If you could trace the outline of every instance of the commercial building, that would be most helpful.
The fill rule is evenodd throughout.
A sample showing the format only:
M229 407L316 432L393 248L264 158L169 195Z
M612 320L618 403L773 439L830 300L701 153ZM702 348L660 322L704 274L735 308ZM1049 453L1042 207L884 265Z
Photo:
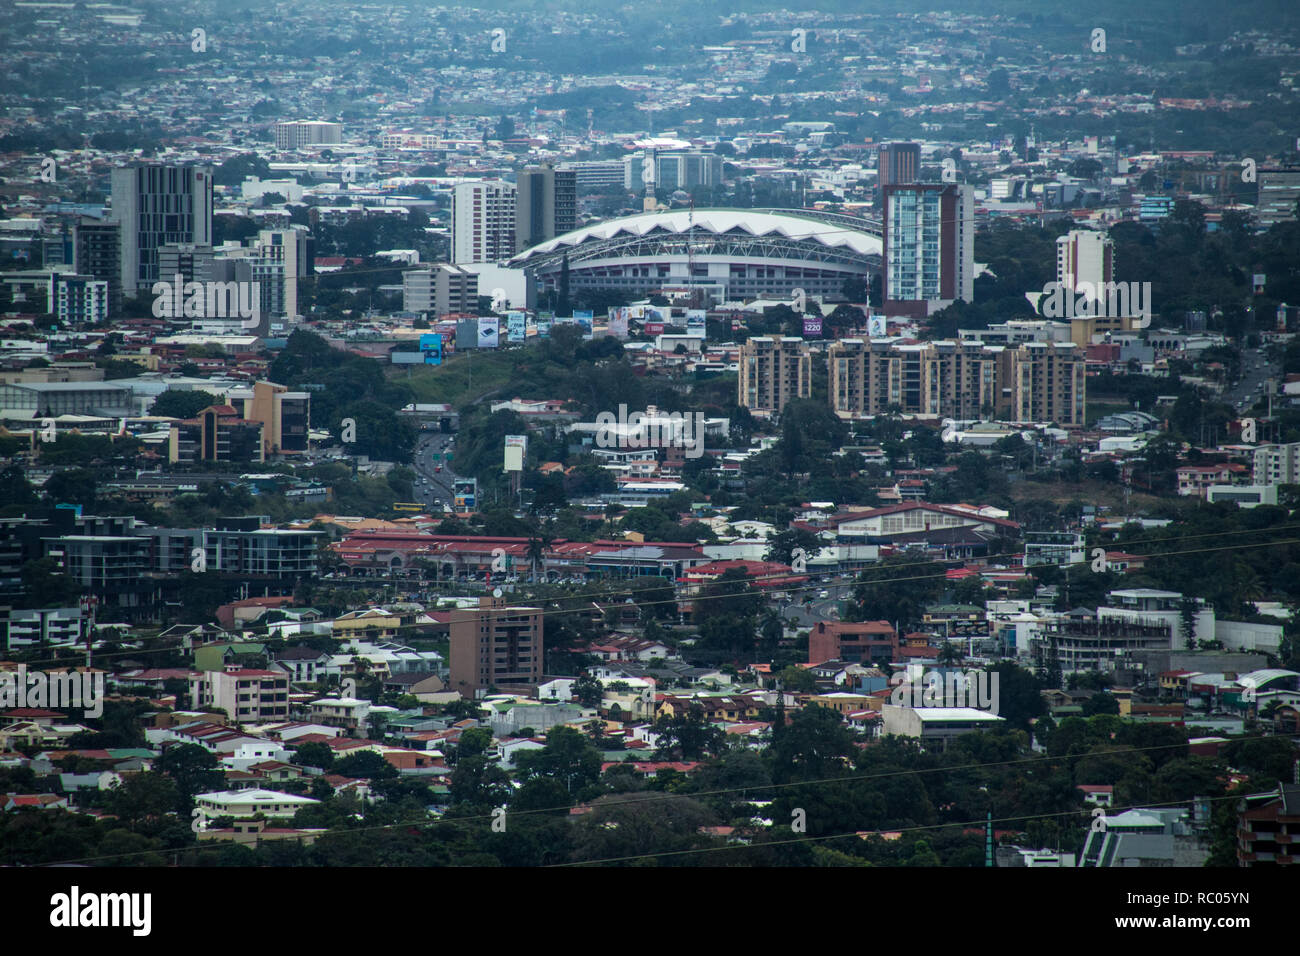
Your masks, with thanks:
M899 648L898 636L893 626L886 621L872 621L855 623L832 621L818 621L809 633L808 662L813 665L835 660L861 664L868 663L887 663L896 659Z
M572 161L562 163L556 168L561 171L572 172L575 177L575 188L579 195L608 189L612 187L625 186L625 163L620 160L605 160L603 161Z
M57 417L63 415L98 415L112 417L123 417L133 414L131 390L123 386L101 381L71 381L67 382L29 382L0 384L0 408L7 412L27 412L36 417Z
M113 169L111 176L112 203L110 217L121 228L120 281L124 295L147 294L160 277L158 249L171 243L212 245L213 181L211 167L158 164L139 164L131 167Z
M1258 196L1255 213L1259 227L1266 228L1281 222L1295 221L1297 205L1300 200L1300 167L1258 168L1257 175Z
M916 182L920 168L920 144L911 142L892 142L882 144L879 150L877 168L877 186L882 189L887 186L912 184Z
M1237 856L1239 866L1279 866L1300 864L1300 784L1282 782L1274 792L1246 796L1238 805Z
M687 191L698 186L717 186L723 183L723 159L718 155L693 151L669 151L650 154L639 153L625 157L623 161L623 186L630 191L638 191L644 186L649 185L652 190L664 190L671 192L679 189ZM648 155L653 157L654 181L648 184L644 181L645 161Z
M261 423L262 427L263 457L278 454L297 455L308 451L308 432L310 413L310 393L289 390L287 386L268 382L256 382L249 388L233 388L226 392L227 404L234 407L240 418Z
M473 313L477 311L478 275L461 267L446 263L438 263L432 265L405 271L403 275L403 309L408 312L427 313L435 317L453 313Z
M176 421L171 424L168 448L168 461L191 463L210 461L245 463L260 463L264 461L263 422L243 419L236 409L229 405L212 405L200 411L194 419Z
M342 124L328 121L288 121L277 123L275 129L276 149L287 150L311 146L340 144L342 140Z
M203 529L203 544L208 571L285 580L312 579L317 573L317 543L323 532L302 530L266 529L260 527L260 518L223 518L215 529Z
M741 348L738 383L738 403L756 416L765 417L780 413L788 401L811 397L811 356L808 348L800 338L769 336L749 338Z
M973 186L957 184L913 184L887 185L883 190L884 280L883 293L883 311L889 315L924 317L958 300L973 301L974 260L973 256L974 224Z
M450 627L450 688L469 698L481 696L492 688L515 690L540 683L544 658L542 612L539 608L509 606L503 598L483 597L478 609L466 609L453 612Z
M451 260L455 264L496 263L509 259L515 252L516 184L497 180L484 180L457 184L452 191L451 224Z
M514 254L573 230L577 224L576 174L572 171L558 170L548 164L540 167L529 167L519 172L516 179L516 209L514 231Z

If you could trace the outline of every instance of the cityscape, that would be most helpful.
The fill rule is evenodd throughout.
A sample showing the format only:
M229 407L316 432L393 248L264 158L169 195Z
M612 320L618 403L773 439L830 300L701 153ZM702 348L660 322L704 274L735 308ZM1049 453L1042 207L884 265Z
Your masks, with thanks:
M858 867L1214 870L1189 917L1131 879L1102 916L1116 927L1250 928L1245 871L1300 865L1300 11L1279 0L1069 4L1056 1L821 3L405 2L16 0L0 9L0 855L5 868L414 867ZM123 912L63 879L49 925L150 928L149 902Z

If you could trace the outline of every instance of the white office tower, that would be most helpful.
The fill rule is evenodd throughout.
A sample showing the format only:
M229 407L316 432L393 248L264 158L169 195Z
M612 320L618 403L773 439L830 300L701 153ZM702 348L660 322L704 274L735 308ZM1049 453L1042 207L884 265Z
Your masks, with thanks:
M1109 237L1099 231L1085 230L1071 230L1068 234L1057 238L1057 258L1056 281L1071 291L1078 291L1081 283L1089 283L1094 290L1102 284L1113 281L1112 265L1113 261L1112 242Z
M507 260L514 255L516 189L515 184L499 180L483 180L458 184L453 189L451 245L452 262L457 264L494 263Z
M140 164L112 170L110 220L121 224L121 287L125 295L150 294L153 284L166 276L160 276L158 253L160 247L172 244L210 245L212 240L213 204L212 171L210 167L160 164Z

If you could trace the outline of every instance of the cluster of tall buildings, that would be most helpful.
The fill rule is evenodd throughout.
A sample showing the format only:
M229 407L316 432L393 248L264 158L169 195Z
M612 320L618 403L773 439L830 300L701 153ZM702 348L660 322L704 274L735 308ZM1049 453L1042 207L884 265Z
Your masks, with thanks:
M302 319L299 280L314 273L313 240L304 226L262 230L248 245L213 246L214 176L211 167L143 162L111 171L111 207L106 218L82 217L73 232L74 273L59 273L51 279L50 308L63 321L100 323L121 314L123 297L152 296L158 282L209 283L240 283L257 292L252 305L262 321ZM167 313L167 317L241 320L239 316Z
M544 165L519 171L514 183L503 180L483 180L458 184L453 191L451 215L451 261L456 264L502 263L528 247L574 230L577 225L577 172Z

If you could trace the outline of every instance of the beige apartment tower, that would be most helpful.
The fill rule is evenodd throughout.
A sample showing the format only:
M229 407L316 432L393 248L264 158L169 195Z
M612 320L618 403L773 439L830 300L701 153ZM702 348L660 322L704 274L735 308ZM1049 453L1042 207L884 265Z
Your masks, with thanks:
M463 609L453 612L450 627L450 688L470 700L493 688L505 692L522 690L541 681L544 653L542 612L540 608L508 606L504 598L483 597L477 609Z
M811 397L811 357L809 349L801 338L793 337L768 336L751 338L741 348L738 389L738 403L757 417L769 417L780 413L788 401Z

